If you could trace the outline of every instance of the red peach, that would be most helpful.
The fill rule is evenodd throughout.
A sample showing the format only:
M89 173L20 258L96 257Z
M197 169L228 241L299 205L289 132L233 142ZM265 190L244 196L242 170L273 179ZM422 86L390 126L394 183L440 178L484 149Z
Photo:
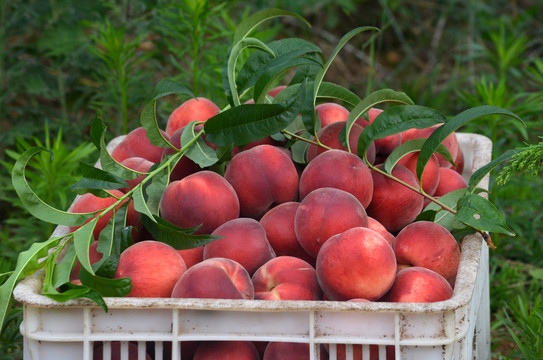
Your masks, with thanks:
M249 341L207 341L201 343L197 350L193 360L219 360L217 359L226 360L260 360L260 356L254 344Z
M349 115L349 110L343 106L339 104L331 102L325 102L315 106L315 112L318 116L320 120L320 128L323 128L330 124L334 122L342 122L346 121Z
M368 217L368 228L369 228L377 232L386 239L388 243L392 246L393 246L395 240L395 236L386 229L380 222L373 218L369 216Z
M263 265L253 274L252 278L255 294L255 299L262 300L321 300L322 293L317 280L315 269L307 262L298 258L290 256L280 256L270 260Z
M424 169L422 176L422 187L426 194L430 195L434 194L437 188L439 181L439 174L440 176L439 167L440 169L438 158L434 153ZM398 164L402 165L409 169L413 174L416 179L416 171L418 158L420 152L415 152L404 155L398 162Z
M453 290L450 284L445 278L433 271L422 267L409 267L397 273L396 278L392 287L382 300L390 302L424 303L442 301L450 299L453 294Z
M318 280L324 293L329 300L343 301L356 298L366 299L372 301L378 299L386 293L393 284L397 268L397 264L393 249L385 239L375 231L365 227L356 227L334 236L324 243L317 256L316 268Z
M344 147L339 138L339 134L346 124L345 122L334 122L321 129L316 133L321 143L333 149L337 149L346 151L347 149ZM358 144L358 140L364 128L354 123L349 134L349 143L352 153L356 153ZM310 162L318 155L328 150L327 149L310 143L307 150L307 161ZM375 159L375 146L373 142L367 152L368 162L373 163Z
M301 246L297 239L294 227L294 221L296 212L300 204L299 202L287 202L278 205L270 209L259 221L265 229L268 240L275 252L277 256L294 256L306 261L314 266L315 258L309 255Z
M72 213L85 213L98 212L111 206L117 202L119 198L125 195L121 190L109 190L108 192L113 196L103 198L87 193L75 199L69 211ZM126 226L133 226L132 237L135 242L140 238L140 233L143 226L142 226L139 213L135 211L133 201L130 200L127 211ZM94 239L97 240L101 231L106 227L114 212L110 211L98 219L93 232ZM69 227L69 231L73 232L81 226ZM88 219L85 224L92 220ZM99 213L97 213L94 217L98 216ZM127 199L122 202L125 203ZM117 207L118 209L122 204Z
M386 157L388 155L396 148L402 144L402 133L397 133L399 134L390 135L380 139L377 139L374 141L375 145L375 150L378 155ZM368 112L369 121L362 118L356 119L355 123L363 127L373 123L375 119L383 110L376 108L371 108Z
M201 225L195 234L210 234L219 226L230 220L239 217L239 201L235 191L225 178L214 172L207 170L203 170L176 181L172 182L168 185L163 193L160 205L160 214L166 220L182 228L189 228Z
M316 258L319 251L325 242L333 235L338 234L353 227L362 226L367 227L368 223L366 211L358 199L351 194L345 191L336 188L324 187L315 190L308 194L302 201L296 213L294 223L296 235L301 246L312 256Z
M188 249L177 250L178 252L183 258L187 267L188 268L202 261L203 260L203 256L204 246L199 246L194 248Z
M458 270L461 255L460 249L454 236L444 227L440 224L428 221L416 221L406 226L398 233L393 247L397 258L398 264L402 265L417 266L427 268L440 274L453 284Z
M223 236L204 246L203 260L218 257L227 258L238 262L252 275L257 269L269 260L275 257L275 253L268 241L264 227L257 221L251 218L237 218L226 222L213 231L212 235Z
M460 174L464 173L463 172L465 163L464 153L461 147L459 147L457 156L455 159L455 163L457 165L452 168Z
M152 240L145 240L130 246L121 253L115 275L116 279L127 277L132 278L132 289L128 296L131 297L170 297L173 288L180 277L187 269L185 262L179 253L172 247L164 243Z
M440 180L434 194L435 197L439 197L444 195L452 191L464 188L467 188L467 184L463 177L456 171L454 169L441 167L439 170L439 178Z
M122 161L121 164L128 168L138 172L144 173L148 173L150 169L155 163L152 162L144 158L140 157L130 157ZM126 180L129 186L128 188L119 189L125 193L132 189L140 183L141 183L146 176L145 174L141 174L134 179Z
M433 126L421 129L417 129L413 128L402 132L402 144L411 139L427 138L442 124L438 124ZM453 132L443 141L443 145L449 150L452 159L455 159L457 155L459 146L458 141L454 132ZM449 168L453 165L448 161L441 155L437 153L438 160L441 167L445 167Z
M240 264L233 260L224 258L213 258L209 259L205 259L201 262L190 267L177 281L171 293L171 298L201 298L224 299L254 299L254 288L249 274L245 268Z
M264 353L263 360L310 360L310 349L308 343L280 342L270 342L267 346Z
M259 145L248 150L242 151L234 156L226 168L224 176L236 191L240 204L240 216L258 219L264 215L273 205L296 200L298 193L298 184L299 178L297 170L292 160L280 148L269 145Z
M367 165L356 155L341 150L333 149L319 155L305 167L300 178L299 189L300 199L302 199L313 190L324 187L331 187L340 189L348 192L354 195L361 203L366 208L371 201L373 193L373 181L371 173Z
M195 98L192 98L184 102L171 113L168 119L166 127L166 134L171 135L177 130L185 126L192 121L203 122L216 115L219 113L220 109L215 103L208 99L203 97L199 97Z
M94 241L90 246L89 249L89 257L90 263L91 265L101 260L103 256L103 254L97 251L98 243L98 241ZM79 280L79 273L81 268L81 264L78 260L75 265L70 276L70 281Z
M372 201L366 209L368 216L375 218L378 221L391 233L395 233L408 224L414 221L423 208L424 203L424 199L422 195L387 177L382 174L372 170L372 175L374 184L374 188ZM413 187L418 188L418 184L414 175L404 166L397 164L392 171L392 175ZM382 170L382 164L376 167Z
M131 157L142 157L154 163L160 163L164 149L164 148L151 144L150 140L147 138L146 131L143 127L138 127L127 134L123 140L114 149L111 154L112 158L119 162ZM163 132L164 137L169 141L169 136Z

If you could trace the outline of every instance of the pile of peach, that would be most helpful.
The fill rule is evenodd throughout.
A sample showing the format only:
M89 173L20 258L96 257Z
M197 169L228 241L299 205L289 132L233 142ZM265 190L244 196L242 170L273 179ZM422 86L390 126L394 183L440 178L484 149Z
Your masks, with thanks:
M135 227L134 237L136 242L120 255L116 277L131 277L133 297L214 298L231 299L426 302L442 301L451 298L460 258L460 249L456 240L448 230L436 223L415 220L429 201L420 194L372 170L357 156L346 151L337 138L349 113L342 105L324 102L316 107L322 126L318 134L321 142L332 149L309 145L306 166L293 162L289 150L270 138L236 149L223 174L202 168L184 156L172 171L169 184L163 193L160 205L160 216L179 227L189 228L201 225L195 234L211 234L223 237L206 245L187 250L176 250L170 246L152 239L139 223L138 214L130 207L128 223ZM436 153L428 164L422 178L424 192L437 198L466 184L460 173L463 166L463 154L453 134L444 142L456 164L456 168ZM145 173L169 151L150 144L142 127L128 134L112 153L113 158L132 169ZM220 110L214 103L205 98L187 100L171 114L164 135L174 146L180 147L181 134L188 121L205 121ZM373 164L381 164L391 151L409 139L428 137L434 127L420 130L414 129L375 141L367 154ZM391 172L394 176L415 187L419 187L415 172L417 152L403 157ZM115 201L87 194L79 198L72 208L73 212L88 212L103 208ZM368 121L360 118L354 125L349 140L355 145L366 124L372 122L382 110L370 109ZM95 243L91 247L91 263L101 259ZM105 215L96 227L95 238L108 220ZM144 175L128 183L133 187ZM77 268L72 277L77 282Z

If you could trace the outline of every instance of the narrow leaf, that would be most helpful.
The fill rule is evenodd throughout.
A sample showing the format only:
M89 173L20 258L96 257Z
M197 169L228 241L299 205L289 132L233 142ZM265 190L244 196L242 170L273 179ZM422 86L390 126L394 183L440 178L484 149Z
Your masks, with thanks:
M417 220L423 220L423 216L430 216L430 212L433 212L434 214L431 221L438 223L446 228L451 231L456 227L455 225L458 220L455 218L455 214L447 210L445 210L439 205L433 202L430 202L421 213L421 216L417 217ZM452 191L442 196L438 199L440 203L457 212L457 208L458 200L461 198L467 193L467 189L463 188Z
M83 194L92 189L102 189L106 190L119 189L128 187L128 183L123 179L116 175L105 171L88 164L81 162L80 167L81 173L84 178L71 185L69 190L76 191L80 194ZM137 177L136 172L133 177Z
M504 162L510 160L515 154L520 153L523 149L510 149L498 157L487 164L480 168L471 175L468 185L469 192L473 192L478 184L479 184L484 177L492 171L498 166Z
M504 234L510 236L515 236L515 233L507 226L500 213L490 201L476 194L467 194L458 201L458 212L456 218L460 221L478 230Z
M165 137L158 124L156 116L156 106L157 100L155 99L145 105L140 114L140 122L142 126L146 131L146 136L153 145L166 148L169 147L174 147L170 143Z
M217 162L218 158L216 152L207 144L202 136L203 131L196 133L194 128L197 123L193 121L188 124L187 125L181 136L180 142L184 149L186 145L188 147L187 151L183 154L203 168L211 166Z
M155 87L153 100L156 100L162 97L174 94L177 95L187 95L193 98L196 98L192 91L180 83L172 79L165 78L159 81L159 82Z
M402 144L396 148L390 153L385 162L384 167L384 171L390 173L399 160L409 153L419 152L423 145L426 140L424 137L419 139L411 139ZM448 149L442 144L435 151L453 164L454 162ZM420 184L421 180L422 179L418 178Z
M86 224L77 229L73 234L74 238L74 244L76 255L81 265L81 269L85 268L89 272L93 273L89 258L89 248L91 244L94 240L93 233L95 227L98 220L98 218L96 217L90 221Z
M318 90L317 97L317 101L340 101L350 108L354 108L357 104L361 102L360 97L353 92L342 86L334 83L328 82L322 82Z
M457 130L462 126L470 122L485 116L494 115L502 115L512 117L523 123L520 117L508 110L497 107L495 106L486 105L467 109L446 122L435 130L428 138L428 140L423 147L417 163L417 175L422 173L427 163L430 159L436 148L451 134Z
M26 167L32 158L40 153L48 150L43 147L34 147L24 152L15 163L12 170L12 180L13 186L16 192L24 206L33 216L39 219L50 223L71 226L77 226L83 224L93 214L83 213L79 214L62 211L51 206L42 200L38 195L34 193L26 179L25 174Z
M80 273L80 279L83 285L96 290L100 294L105 297L123 297L129 294L132 288L132 280L128 277L116 279L102 277L95 274L91 274L82 267Z

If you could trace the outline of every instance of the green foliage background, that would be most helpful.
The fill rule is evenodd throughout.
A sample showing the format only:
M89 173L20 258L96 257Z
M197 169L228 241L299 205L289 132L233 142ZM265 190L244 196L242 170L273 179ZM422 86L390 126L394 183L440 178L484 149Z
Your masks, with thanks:
M445 114L454 114L472 106L493 105L509 109L522 117L528 126L524 128L505 118L471 124L462 130L484 134L493 140L495 154L539 142L543 132L543 24L539 15L543 13L543 4L538 1L490 1L460 0L441 2L386 0L260 1L248 3L209 1L124 0L120 1L16 0L0 2L0 13L0 203L0 274L12 269L17 255L33 242L45 240L52 231L49 225L33 221L20 204L11 186L10 170L18 154L33 145L40 144L55 150L54 161L41 157L31 164L34 173L29 175L36 192L45 196L59 208L67 208L75 195L50 191L64 188L78 179L78 160L95 161L98 156L89 144L89 127L98 108L115 136L136 127L142 106L152 97L155 84L162 78L172 78L189 86L195 94L213 99L221 108L225 105L220 74L236 23L255 11L271 6L297 12L313 24L310 30L289 19L281 19L257 35L264 40L290 36L302 37L316 43L328 54L344 34L356 26L376 26L383 32L367 46L355 40L344 49L327 74L331 81L342 84L361 96L384 87L406 92L417 104L433 107ZM491 294L493 358L542 358L543 345L536 335L541 333L543 318L541 294L543 288L542 225L543 181L537 173L514 174L504 186L491 182L491 199L506 216L507 223L518 235L514 238L503 236L493 239L499 249L491 252ZM20 309L15 306L0 339L0 359L21 359ZM164 125L169 112L183 100L172 96L161 102L158 120Z

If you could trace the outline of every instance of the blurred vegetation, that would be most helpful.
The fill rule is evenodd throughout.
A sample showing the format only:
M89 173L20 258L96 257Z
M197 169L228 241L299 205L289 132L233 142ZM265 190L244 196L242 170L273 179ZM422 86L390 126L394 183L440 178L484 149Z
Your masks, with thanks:
M543 133L543 27L543 2L534 0L498 1L456 0L444 2L387 0L256 1L246 4L230 1L101 0L97 1L49 0L14 0L0 2L0 127L0 252L0 274L13 267L17 254L34 241L48 237L51 231L49 225L33 221L21 206L11 186L10 169L17 154L32 145L42 144L54 151L53 161L40 157L31 166L30 179L37 192L61 208L71 203L74 195L55 192L76 180L78 160L93 162L97 157L89 143L89 124L99 108L114 135L122 134L137 126L140 109L152 95L155 84L164 77L174 78L191 88L197 94L211 99L223 107L221 68L236 24L244 17L262 8L278 7L299 13L312 23L312 29L302 27L299 23L285 19L258 35L264 38L299 36L316 43L328 54L343 35L356 26L371 25L381 28L381 33L369 42L367 38L355 39L344 48L326 76L361 95L385 87L404 91L418 103L438 109L449 116L470 107L487 104L508 108L525 119L526 128L505 118L485 119L461 130L487 135L493 141L495 154L538 142ZM500 236L494 239L499 248L491 253L492 358L541 358L541 341L532 335L541 333L541 294L543 287L542 232L543 179L538 175L520 174L510 178L508 184L497 186L491 178L490 196L517 234L514 238ZM18 327L21 317L20 309L15 307L0 340L0 359L20 359L22 347ZM184 99L172 98L160 103L159 119L164 125L168 113Z

